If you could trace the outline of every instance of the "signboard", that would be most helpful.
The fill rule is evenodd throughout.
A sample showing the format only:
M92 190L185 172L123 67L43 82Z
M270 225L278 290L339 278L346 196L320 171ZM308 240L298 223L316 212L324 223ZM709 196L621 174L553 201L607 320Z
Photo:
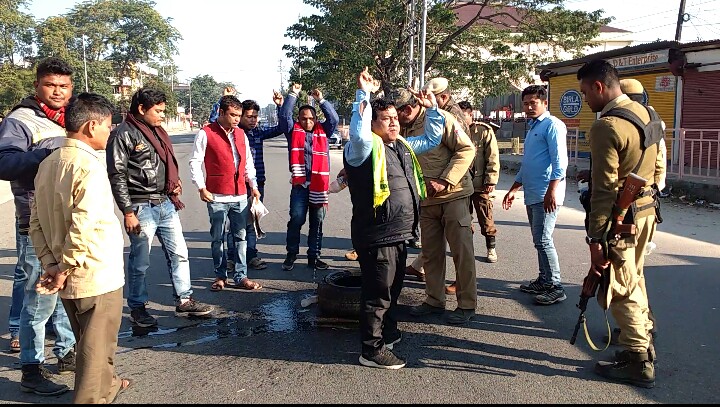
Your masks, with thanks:
M676 77L672 75L666 75L664 76L659 76L655 78L655 90L658 92L674 92L676 85Z
M580 112L582 107L583 100L581 94L577 91L573 89L569 89L563 94L560 99L560 110L563 115L568 118L573 118L577 116Z
M611 58L609 60L618 71L638 69L644 69L661 66L668 63L669 59L669 50L662 50L647 53L637 54Z

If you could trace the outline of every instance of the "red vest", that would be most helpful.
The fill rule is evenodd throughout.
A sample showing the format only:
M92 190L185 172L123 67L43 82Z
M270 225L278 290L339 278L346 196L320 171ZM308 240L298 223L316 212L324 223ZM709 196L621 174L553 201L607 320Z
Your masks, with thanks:
M223 128L216 122L203 128L207 136L207 146L204 161L206 173L206 187L208 191L215 194L232 195L247 195L245 165L246 167L246 155L245 132L239 128L233 128L234 142L240 158L237 169L234 165L234 160L229 138Z

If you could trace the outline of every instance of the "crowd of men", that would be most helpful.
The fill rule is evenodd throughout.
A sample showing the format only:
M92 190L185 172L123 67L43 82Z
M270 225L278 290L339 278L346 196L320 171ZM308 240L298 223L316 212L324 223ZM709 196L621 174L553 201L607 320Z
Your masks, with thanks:
M67 391L44 366L45 326L51 321L57 338L54 349L60 374L75 373L74 403L111 403L131 382L117 375L113 364L123 307L122 288L127 282L130 322L143 328L158 325L146 308L150 295L146 282L153 239L157 234L166 258L173 289L176 315L208 316L214 308L193 299L188 254L178 212L184 208L178 162L170 138L163 128L166 94L148 87L136 91L124 121L110 133L113 106L102 96L86 93L72 97L72 68L60 59L50 58L38 64L34 95L23 100L0 125L0 178L11 181L16 210L17 261L10 314L11 348L19 350L22 369L21 390L49 397ZM435 78L421 92L402 88L378 97L378 84L366 69L357 76L358 87L341 174L346 177L353 207L351 238L362 273L361 340L360 364L371 367L399 370L407 363L394 352L403 337L397 325L397 303L406 273L426 282L426 299L409 311L414 317L445 314L446 295L456 295L458 306L447 315L447 323L463 326L475 316L478 302L472 219L474 209L486 244L488 262L498 262L492 200L499 173L499 154L492 126L473 120L471 104L454 100L447 79ZM295 121L292 114L303 86L294 83L286 97L274 92L280 122L274 127L258 127L259 104L252 100L241 101L227 88L206 125L196 134L189 166L200 200L207 203L215 280L209 289L219 291L231 286L254 291L263 287L249 278L247 270L268 267L256 251L257 232L251 209L263 199L265 180L263 141L282 135L286 136L291 187L284 270L293 270L300 250L300 230L309 217L307 267L324 270L330 266L321 259L323 221L327 210L330 179L328 135L333 134L339 121L336 111L317 88L310 92L326 119L320 123L315 106L301 105ZM664 178L664 145L648 135L657 114L623 94L616 69L603 59L587 63L577 74L587 104L601 115L589 132L592 159L591 194L586 228L592 266L587 279L606 275L598 298L603 308L610 309L620 328L616 340L627 348L611 362L598 362L595 372L610 379L649 388L655 384L653 332L643 274L643 254L656 229L657 187ZM539 277L519 289L534 294L536 303L548 305L566 300L552 234L564 198L567 162L565 125L547 111L548 97L545 87L532 85L522 92L525 115L531 119L521 168L501 205L509 210L520 187L524 190L524 201L538 259ZM630 173L646 180L624 220L635 225L634 235L607 236L616 216L618 194ZM450 248L457 280L446 288L446 243ZM408 248L420 239L422 251L413 264L407 265ZM130 239L130 253L124 271L122 226ZM123 214L122 225L114 214L116 206Z

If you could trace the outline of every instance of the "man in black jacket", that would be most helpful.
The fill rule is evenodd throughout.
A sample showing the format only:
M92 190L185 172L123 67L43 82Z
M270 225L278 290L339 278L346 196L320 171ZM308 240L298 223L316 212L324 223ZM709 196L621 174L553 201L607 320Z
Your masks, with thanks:
M188 253L178 213L184 206L179 198L182 189L177 163L169 136L161 126L165 117L166 96L161 91L146 88L138 90L133 96L130 109L125 120L112 133L107 146L107 165L113 193L118 206L123 213L125 228L131 242L128 263L128 280L129 294L127 299L131 321L139 327L157 326L157 320L147 312L145 306L148 301L146 273L150 266L150 253L153 237L157 234L169 263L176 305L175 313L179 316L202 316L210 314L214 308L191 299L192 293Z

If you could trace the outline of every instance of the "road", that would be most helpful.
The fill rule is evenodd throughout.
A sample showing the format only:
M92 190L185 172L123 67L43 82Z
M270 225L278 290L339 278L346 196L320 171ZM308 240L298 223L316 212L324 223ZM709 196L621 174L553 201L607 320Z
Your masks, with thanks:
M156 241L149 278L151 313L159 317L160 331L135 337L125 313L119 339L118 372L134 381L118 401L126 403L605 403L718 403L720 382L712 361L720 360L720 212L671 203L665 204L665 221L654 240L659 248L647 259L648 291L659 322L657 349L657 387L649 391L607 382L592 373L595 360L609 358L615 347L602 354L592 352L581 336L574 347L568 342L578 315L576 305L582 279L589 267L583 227L583 218L574 185L569 183L566 206L561 210L555 235L568 301L548 307L533 305L532 296L519 292L518 285L536 277L537 261L521 198L509 212L499 206L513 176L503 173L495 199L499 263L484 264L484 238L476 233L479 306L477 318L466 327L451 327L435 316L426 320L410 317L408 308L424 299L424 284L408 280L400 300L403 341L395 350L408 360L407 368L397 371L370 369L358 365L360 344L356 323L320 319L314 306L302 309L299 301L313 293L316 283L327 272L314 273L305 268L305 237L296 268L289 273L282 270L290 186L285 140L271 140L264 148L269 177L265 202L271 213L263 220L267 236L258 246L270 267L250 274L266 287L259 291L208 291L213 278L206 207L199 199L189 179L188 161L193 135L173 137L186 191L182 197L187 206L180 214L189 248L195 298L217 306L214 320L191 320L175 317L165 259ZM336 269L356 268L358 264L344 260L343 254L349 249L349 193L332 194L324 229L323 256ZM12 201L0 204L0 267L0 332L7 332L6 313L9 307L15 254ZM49 399L19 392L20 373L17 356L7 353L8 335L0 341L0 402L71 402L71 393ZM604 318L594 301L590 302L589 323L596 341L602 341ZM342 166L340 150L331 152L333 174ZM60 379L72 386L72 376ZM453 310L455 303L451 298L446 307ZM449 259L449 278L455 275ZM55 359L49 356L48 363L54 369Z

